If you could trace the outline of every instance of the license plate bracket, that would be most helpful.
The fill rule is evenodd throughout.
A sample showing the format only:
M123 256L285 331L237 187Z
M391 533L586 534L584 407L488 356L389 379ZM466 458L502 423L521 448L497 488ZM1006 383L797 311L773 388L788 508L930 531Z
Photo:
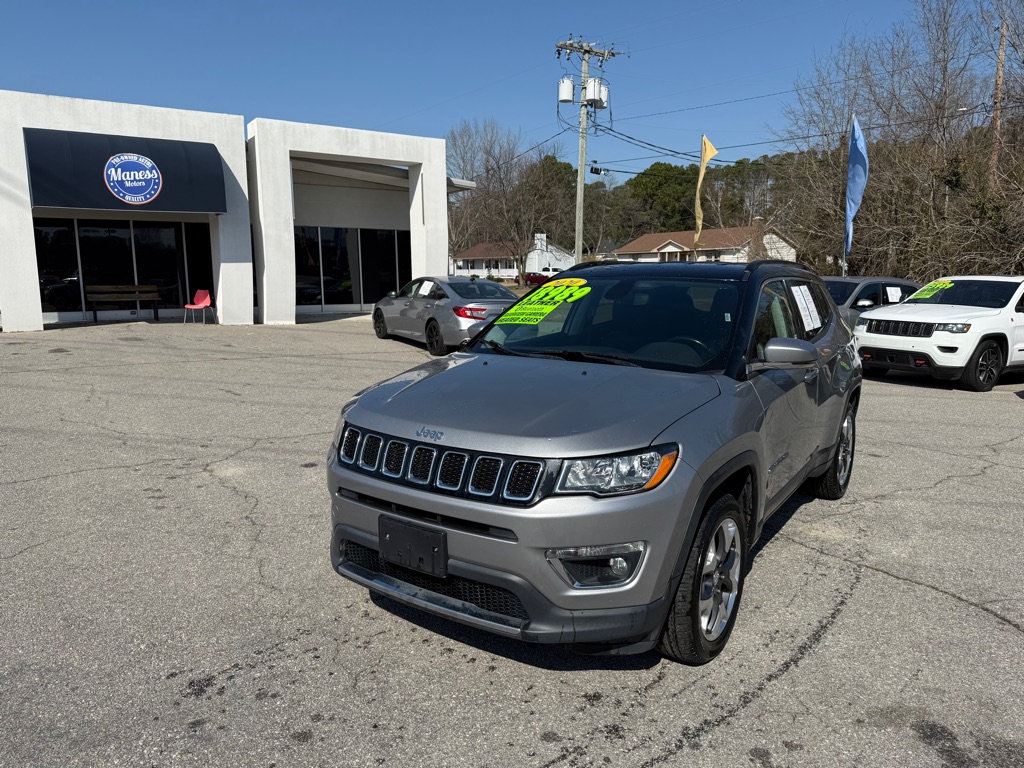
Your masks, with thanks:
M440 578L447 577L447 549L446 532L434 530L407 523L382 514L378 519L380 556L386 561Z

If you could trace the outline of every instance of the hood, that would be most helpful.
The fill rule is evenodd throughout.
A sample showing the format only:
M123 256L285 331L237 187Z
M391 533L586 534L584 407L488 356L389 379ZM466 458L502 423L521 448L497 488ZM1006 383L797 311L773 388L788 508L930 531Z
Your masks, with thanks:
M410 440L431 443L440 448L450 447L544 458L621 451L647 445L670 424L721 394L717 381L711 376L660 371L631 367L536 358L460 353L413 368L362 393L345 418L357 426Z
M999 315L1001 310L997 309L965 306L960 305L924 304L900 304L872 309L864 312L860 316L860 320L891 320L930 323L966 322L985 317L993 317Z

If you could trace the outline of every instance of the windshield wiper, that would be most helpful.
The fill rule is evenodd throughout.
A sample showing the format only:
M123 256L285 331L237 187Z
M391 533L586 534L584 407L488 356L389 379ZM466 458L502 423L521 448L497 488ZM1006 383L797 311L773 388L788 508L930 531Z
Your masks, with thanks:
M565 349L566 350L549 351L547 354L571 361L591 361L633 367L642 367L641 365L626 358L621 356L609 354Z
M499 354L506 355L529 357L545 356L531 353L513 350L493 340L488 339L484 339L479 342L480 345L492 350Z

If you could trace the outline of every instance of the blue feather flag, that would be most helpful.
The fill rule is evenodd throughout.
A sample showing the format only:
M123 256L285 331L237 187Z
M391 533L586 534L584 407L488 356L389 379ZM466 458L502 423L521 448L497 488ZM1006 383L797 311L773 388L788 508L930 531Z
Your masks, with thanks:
M849 146L847 195L846 200L845 255L851 250L853 234L853 220L861 204L867 181L869 164L868 159L866 141L855 115L853 115Z

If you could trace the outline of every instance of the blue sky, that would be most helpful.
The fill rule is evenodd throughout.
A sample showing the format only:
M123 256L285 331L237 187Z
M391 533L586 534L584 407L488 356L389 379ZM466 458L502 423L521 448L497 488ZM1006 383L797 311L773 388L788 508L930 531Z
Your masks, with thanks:
M555 45L571 34L624 53L605 65L612 109L601 112L600 122L635 138L679 151L698 152L703 132L720 148L771 140L770 127L784 127L781 108L793 94L749 99L791 89L798 78L811 75L814 56L826 56L845 31L861 36L882 35L912 12L909 1L753 0L558 3L527 0L512 3L294 0L276 3L175 0L168 2L40 2L12 2L5 10L0 62L0 88L60 95L210 111L439 137L461 120L490 119L522 135L524 147L538 143L561 131L556 108L556 81L569 70L555 56ZM608 136L589 137L588 161L639 171L655 160L650 153ZM576 165L577 135L572 129L558 137L562 158ZM733 160L774 151L768 145L721 150L720 159ZM565 104L560 115L575 125L579 109ZM747 98L736 104L707 106Z

